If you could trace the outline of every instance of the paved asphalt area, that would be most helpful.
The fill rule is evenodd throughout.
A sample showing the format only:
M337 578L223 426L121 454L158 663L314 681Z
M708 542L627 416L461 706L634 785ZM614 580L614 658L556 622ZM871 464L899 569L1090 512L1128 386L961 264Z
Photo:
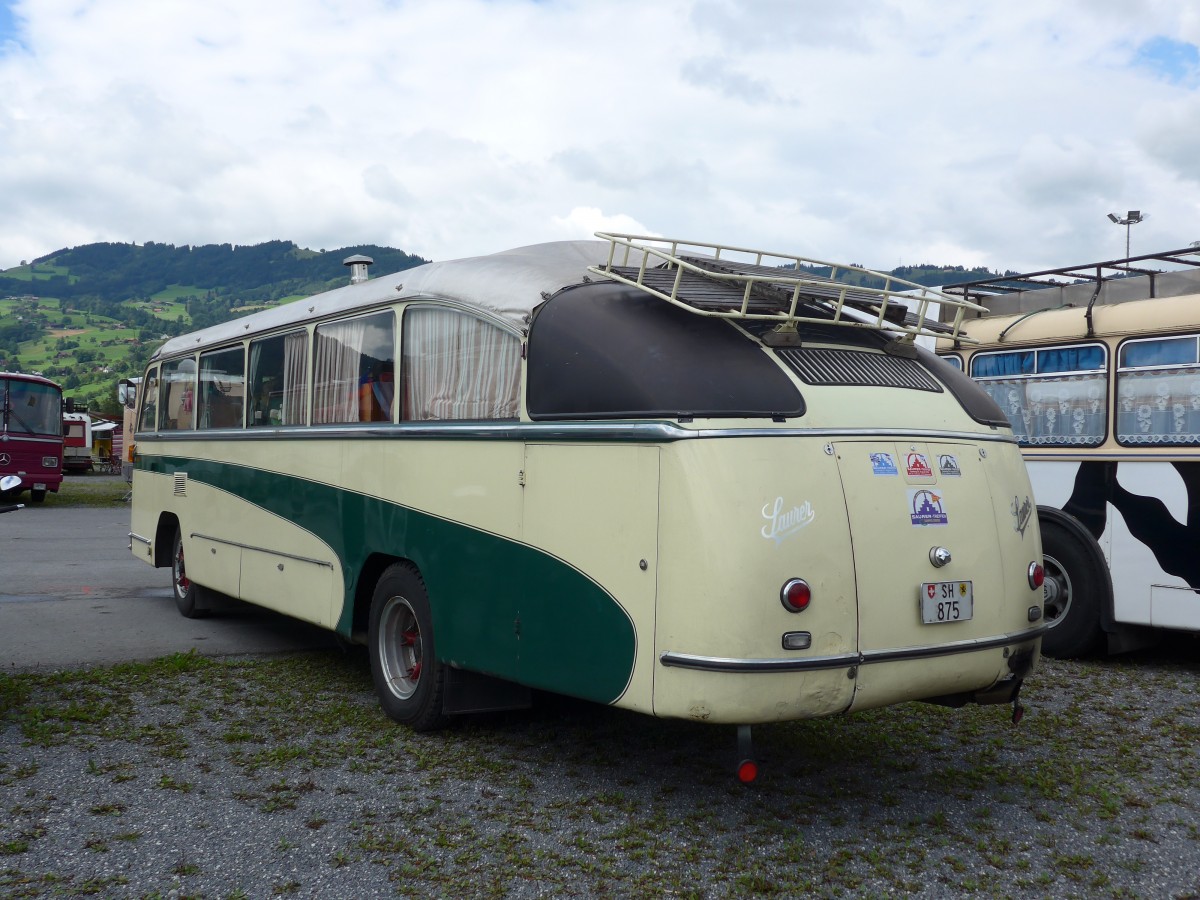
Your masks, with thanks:
M191 649L208 657L334 647L335 639L331 633L258 608L240 605L209 619L187 620L178 614L171 594L169 569L156 569L134 558L128 549L129 507L97 508L27 507L0 515L0 673L84 668L114 663L146 660Z

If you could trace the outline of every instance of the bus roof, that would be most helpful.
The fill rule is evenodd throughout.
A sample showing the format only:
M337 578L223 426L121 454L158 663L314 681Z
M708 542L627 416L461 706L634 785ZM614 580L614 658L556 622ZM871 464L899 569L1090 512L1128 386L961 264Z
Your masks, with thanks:
M57 389L61 390L61 386L53 380L40 375L32 374L20 373L0 372L0 379L22 380L49 385Z
M1097 305L1089 311L1086 303L1076 306L1046 307L1018 314L996 315L965 321L962 333L980 346L1011 346L1015 349L1028 344L1042 344L1081 341L1110 335L1133 336L1164 333L1176 330L1194 330L1200 322L1199 294L1192 294ZM951 341L941 340L938 350L948 351Z
M151 359L163 358L241 341L248 336L284 329L401 300L425 298L449 301L501 319L519 330L526 327L535 308L562 288L597 277L619 281L702 315L761 320L788 327L803 322L887 331L908 336L956 334L966 310L983 311L976 304L885 274L845 265L743 248L643 236L599 234L604 240L563 241L531 245L487 255L427 264L341 288L168 340ZM926 310L934 304L955 310L955 325L947 326L929 320ZM881 279L882 288L837 281L838 272ZM832 268L830 277L814 275L803 268L811 263ZM750 259L739 261L729 255L739 254Z
M533 311L549 295L566 286L584 281L588 274L588 267L608 260L608 242L583 240L555 242L526 246L488 255L431 263L343 287L171 339L158 350L154 359L237 341L247 336L386 303L394 300L426 297L453 301L500 318L522 329Z

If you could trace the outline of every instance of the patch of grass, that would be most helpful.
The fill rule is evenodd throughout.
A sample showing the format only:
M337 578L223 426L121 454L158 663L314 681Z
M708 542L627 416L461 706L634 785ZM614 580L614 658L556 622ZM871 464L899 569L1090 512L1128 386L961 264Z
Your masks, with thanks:
M18 515L30 514L34 515L57 508L86 507L99 508L111 508L123 503L130 486L121 478L109 476L100 476L92 474L66 475L57 493L48 493L43 503L35 505L29 503Z
M157 786L163 789L174 790L184 793L191 793L194 788L193 784L189 782L178 781L170 775L164 774L157 781Z

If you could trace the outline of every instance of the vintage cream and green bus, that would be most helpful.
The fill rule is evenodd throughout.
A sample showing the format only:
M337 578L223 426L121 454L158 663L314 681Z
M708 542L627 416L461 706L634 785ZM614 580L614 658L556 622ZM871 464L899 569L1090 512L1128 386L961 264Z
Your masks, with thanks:
M1200 260L1194 247L1132 258L988 279L946 289L985 306L981 319L967 318L961 330L977 344L942 343L939 353L974 377L1008 415L1028 461L1045 551L1046 654L1073 657L1099 650L1117 652L1141 646L1165 630L1200 633L1200 352Z
M1043 626L1037 523L1011 511L1030 504L1030 485L1008 420L980 388L913 340L944 329L925 316L931 304L951 298L880 275L882 287L851 287L838 269L820 278L801 257L617 235L599 240L555 243L415 267L167 341L145 371L136 440L131 549L143 561L172 569L176 600L184 616L202 614L214 591L278 610L367 645L381 705L393 719L427 730L454 713L519 705L537 688L657 715L737 725L743 748L753 724L840 713L911 700L1014 704L1037 659Z

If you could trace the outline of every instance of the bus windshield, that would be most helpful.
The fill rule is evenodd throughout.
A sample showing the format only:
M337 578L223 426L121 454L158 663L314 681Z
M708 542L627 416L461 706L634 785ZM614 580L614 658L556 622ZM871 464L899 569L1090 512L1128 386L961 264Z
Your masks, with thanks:
M9 434L62 436L61 400L58 390L50 384L13 380L4 382L3 413L3 431Z

